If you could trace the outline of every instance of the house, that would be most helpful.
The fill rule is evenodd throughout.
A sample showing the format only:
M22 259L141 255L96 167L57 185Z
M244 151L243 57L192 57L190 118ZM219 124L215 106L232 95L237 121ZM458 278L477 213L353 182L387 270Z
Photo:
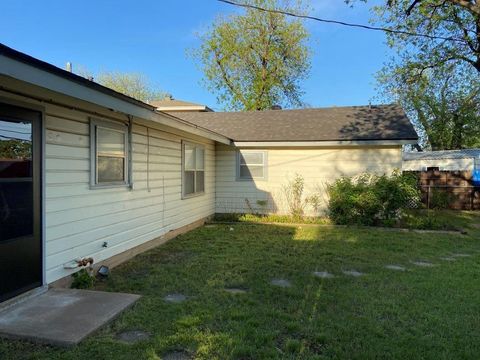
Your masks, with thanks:
M305 209L307 215L316 215L326 207L326 185L341 176L352 176L365 172L381 174L390 173L395 169L400 169L402 165L402 145L416 143L417 135L402 109L398 105L362 106L291 110L273 110L258 112L250 112L222 113L218 112L204 113L193 112L177 114L181 118L199 126L206 127L231 139L232 145L216 144L216 177L215 182L216 196L215 205L216 213L289 213L289 205L285 195L285 187L294 179L297 174L303 176L305 182L304 197L318 195L320 202L317 209L310 207Z
M407 171L424 171L428 168L437 168L443 171L472 171L476 168L480 169L480 149L462 149L460 150L428 151L420 152L405 152L403 155L402 170Z
M250 211L248 204L257 206L259 200L266 200L271 211L287 211L281 199L281 185L296 173L304 175L307 189L342 175L353 175L366 171L385 173L401 167L401 145L415 143L418 137L403 111L396 106L377 106L244 113L186 112L161 112L154 107L0 44L0 265L0 302L47 285L60 286L83 264L93 260L95 264L114 266L141 252L202 224L216 212Z
M150 102L151 105L155 107L159 111L176 113L179 112L212 112L213 110L207 106L195 103L174 99L170 96L162 100L155 100Z

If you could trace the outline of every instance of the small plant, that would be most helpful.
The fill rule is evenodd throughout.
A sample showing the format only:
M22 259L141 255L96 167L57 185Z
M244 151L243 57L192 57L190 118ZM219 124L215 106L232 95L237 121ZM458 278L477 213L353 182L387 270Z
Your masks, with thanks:
M73 281L71 285L71 288L76 289L89 289L93 287L95 282L95 279L90 273L87 269L81 269L81 270L73 274L72 275Z
M316 215L317 213L318 215L322 202L322 200L319 194L314 194L306 198L306 202L312 207Z
M283 186L283 190L285 195L290 212L293 217L302 217L304 213L304 209L307 203L303 200L304 180L303 176L296 174L293 180L291 180L288 184Z

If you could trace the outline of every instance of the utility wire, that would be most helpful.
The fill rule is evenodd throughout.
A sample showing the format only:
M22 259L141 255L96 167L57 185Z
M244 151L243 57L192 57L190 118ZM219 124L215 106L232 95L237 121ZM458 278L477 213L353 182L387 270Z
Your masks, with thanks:
M266 12L281 14L293 17L312 20L320 22L340 25L344 26L376 31L380 31L388 33L412 36L415 37L421 37L430 39L435 40L442 40L460 42L464 42L464 40L459 38L439 36L412 32L392 29L390 28L378 27L361 24L349 23L341 21L320 18L308 15L303 15L294 13L289 11L274 9L270 9L250 4L240 3L234 1L228 0L217 0L220 2L240 7L253 9L261 11Z

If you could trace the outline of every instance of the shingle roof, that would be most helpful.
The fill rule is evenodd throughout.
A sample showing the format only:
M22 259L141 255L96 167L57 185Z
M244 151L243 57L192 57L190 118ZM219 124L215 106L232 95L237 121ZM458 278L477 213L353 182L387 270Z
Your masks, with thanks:
M464 149L460 150L452 150L436 151L414 152L407 152L403 154L403 160L407 161L412 160L429 160L452 159L477 158L480 158L480 149Z
M290 142L295 141L372 140L417 140L418 136L402 108L397 105L380 105L376 106L360 106L289 110L279 110L236 112L184 113L176 116L195 124L209 129L237 141L246 141L250 142L259 141L265 142L274 141Z

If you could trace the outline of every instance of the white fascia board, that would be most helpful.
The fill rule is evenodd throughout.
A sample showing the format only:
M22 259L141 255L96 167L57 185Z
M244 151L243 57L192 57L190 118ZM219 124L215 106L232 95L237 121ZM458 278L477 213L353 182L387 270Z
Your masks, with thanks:
M287 142L289 141L274 142L276 141L268 142L252 142L234 141L233 145L237 147L246 148L268 148L291 147L325 147L348 146L399 146L409 144L416 144L418 140L367 140L363 141L295 141Z
M205 111L207 107L203 106L161 106L156 108L159 111L175 112L180 111Z
M102 92L77 83L30 65L13 59L0 54L0 74L56 92L65 95L107 108L118 112L154 122L213 140L225 144L232 144L229 138L194 125L170 115L154 111L142 106L127 102Z

